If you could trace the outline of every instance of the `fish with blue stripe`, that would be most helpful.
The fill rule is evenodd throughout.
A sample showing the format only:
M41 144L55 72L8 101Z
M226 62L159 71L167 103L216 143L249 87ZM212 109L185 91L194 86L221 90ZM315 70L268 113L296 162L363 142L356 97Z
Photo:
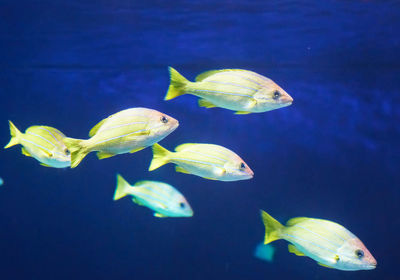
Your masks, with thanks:
M117 174L117 186L114 195L114 200L118 200L128 195L132 196L133 202L139 205L147 207L154 211L154 216L159 218L172 217L193 217L193 210L184 196L176 189L172 186L163 182L153 181L141 181L137 182L132 187L121 175Z
M76 167L89 152L97 151L97 157L100 159L108 158L120 154L137 152L160 141L175 130L179 126L179 122L175 119L163 113L152 109L142 108L130 108L114 114L105 119L100 122L90 130L89 135L91 138L86 140L70 138L66 138L65 142L71 152L71 168Z
M291 243L288 246L289 252L296 254L298 256L307 256L315 260L321 266L347 271L366 270L375 269L377 264L375 259L359 238L342 226L334 222L327 220L303 217L293 218L288 221L285 226L280 223L264 211L260 211L265 228L265 237L264 244L268 244L274 240L283 239Z
M11 139L8 144L4 148L6 149L18 144L22 145L22 152L25 156L32 157L39 161L41 165L48 167L61 168L69 167L71 158L69 150L63 141L67 138L60 130L47 126L32 126L26 129L25 133L23 133L9 120Z
M248 165L234 152L222 146L212 144L186 143L176 147L174 152L169 151L158 144L153 145L153 159L148 170L150 171L154 170L165 164L170 163L176 164L175 170L178 172L196 175L208 179L224 181L233 181L251 179L254 174Z
M272 80L252 71L237 69L228 69L208 71L197 76L195 82L191 82L181 75L173 68L169 66L170 78L170 85L164 100L169 100L185 94L191 94L200 98L198 102L199 106L208 108L219 107L236 111L236 114L244 114L265 112L291 105L293 101L292 97Z

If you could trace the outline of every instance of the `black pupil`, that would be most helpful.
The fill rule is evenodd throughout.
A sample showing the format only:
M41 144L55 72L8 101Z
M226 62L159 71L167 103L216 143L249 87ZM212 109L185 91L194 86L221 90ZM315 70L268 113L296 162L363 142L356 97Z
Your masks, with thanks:
M184 208L185 206L186 205L182 202L179 204L180 208Z
M66 148L65 153L66 155L70 155L70 151L67 149Z
M167 123L168 121L168 120L164 115L163 117L162 115L161 120L163 123Z
M362 250L358 250L357 249L356 254L358 258L362 258L364 256L364 252Z
M274 94L274 99L278 99L280 96L280 92L279 91L275 91Z
M245 164L243 163L241 163L240 167L241 169L245 169Z

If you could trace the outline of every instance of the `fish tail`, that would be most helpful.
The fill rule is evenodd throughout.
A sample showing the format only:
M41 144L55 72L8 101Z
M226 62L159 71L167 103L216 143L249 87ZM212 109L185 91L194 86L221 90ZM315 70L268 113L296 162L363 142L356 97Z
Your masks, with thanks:
M261 211L261 215L265 228L265 235L264 244L267 244L271 242L276 240L281 239L280 234L281 232L284 228L285 227L266 212L262 210Z
M127 191L130 187L130 184L119 174L117 174L117 184L114 195L113 200L118 200L124 197L130 193Z
M168 89L167 93L164 99L165 100L169 100L177 97L181 95L185 94L185 87L186 85L189 81L179 73L173 68L169 66L170 80L170 85Z
M19 139L21 134L22 134L14 124L10 121L9 122L9 126L11 138L9 142L4 148L6 149L13 146L18 144L20 143L20 139Z
M65 138L63 141L69 150L71 155L71 168L75 168L89 152L85 146L83 145L83 141L85 141L85 140L70 138Z
M149 170L150 171L152 171L158 168L163 165L167 164L169 161L168 156L171 152L164 148L160 145L156 143L152 146L153 154L153 158L150 165Z

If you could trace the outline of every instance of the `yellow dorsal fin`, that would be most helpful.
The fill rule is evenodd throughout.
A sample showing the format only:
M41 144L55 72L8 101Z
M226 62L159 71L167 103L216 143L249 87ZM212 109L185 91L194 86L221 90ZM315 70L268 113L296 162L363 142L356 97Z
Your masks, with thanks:
M292 226L298 224L298 223L306 221L310 219L311 218L301 217L295 217L297 218L293 218L287 221L286 226Z
M177 172L188 174L192 174L190 172L183 168L179 166L175 166L176 173Z
M197 145L196 143L184 143L186 144L182 144L176 147L175 150L177 152L179 152L187 148L191 148L189 147Z
M318 265L329 268L333 269L333 267L323 264L319 262L318 261Z
M31 154L27 151L25 147L22 147L21 150L22 154L26 156L31 157Z
M199 99L198 102L199 107L211 108L218 107L215 105L211 102L205 99Z
M235 114L238 115L250 114L252 112L244 111L236 111Z
M236 71L244 71L240 69L224 69L222 70L212 70L204 72L198 75L195 79L196 82L199 82L203 80L212 75L223 72Z
M129 153L134 153L144 149L146 147L139 147L141 148L137 148L130 151Z
M297 249L294 245L290 244L289 243L288 248L289 252L294 254L298 256L306 256L306 255Z
M117 155L115 154L104 152L97 152L97 155L98 159L103 159L111 157Z
M99 129L104 123L107 119L108 118L104 119L98 123L91 129L89 133L89 137L93 137L97 132Z

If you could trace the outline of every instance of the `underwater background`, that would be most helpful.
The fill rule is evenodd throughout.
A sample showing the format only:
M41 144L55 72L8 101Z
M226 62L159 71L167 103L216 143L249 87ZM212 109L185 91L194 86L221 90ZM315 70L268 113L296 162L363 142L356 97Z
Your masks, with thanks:
M87 138L88 131L100 120L123 109L143 106L161 111L179 120L180 127L160 143L169 149L186 142L215 143L237 151L256 173L252 181L220 182L175 172L172 164L151 172L147 172L152 156L151 148L99 161L92 153L75 169L42 168L34 159L23 156L18 147L0 151L0 176L5 180L0 192L0 263L1 279L326 279L399 279L400 181L400 1L334 1L290 0L258 1L4 1L0 2L0 144L9 142L8 120L12 120L21 131L32 125L48 125L56 127L70 137ZM346 272L318 266L314 260L289 254L286 241L273 242L277 254L271 264L253 257L253 250L265 235L258 209L263 209L282 222L297 216L328 219L343 225L360 238L378 261L377 269L369 271ZM240 68L254 71L271 78L294 98L292 106L264 113L237 116L228 110L199 108L195 97L188 95L167 102L163 100L169 84L168 66L172 66L189 79L206 70L229 68ZM189 201L194 211L193 218L154 218L150 210L136 205L129 199L113 202L116 173L120 173L130 182L146 179L165 181L178 188Z

